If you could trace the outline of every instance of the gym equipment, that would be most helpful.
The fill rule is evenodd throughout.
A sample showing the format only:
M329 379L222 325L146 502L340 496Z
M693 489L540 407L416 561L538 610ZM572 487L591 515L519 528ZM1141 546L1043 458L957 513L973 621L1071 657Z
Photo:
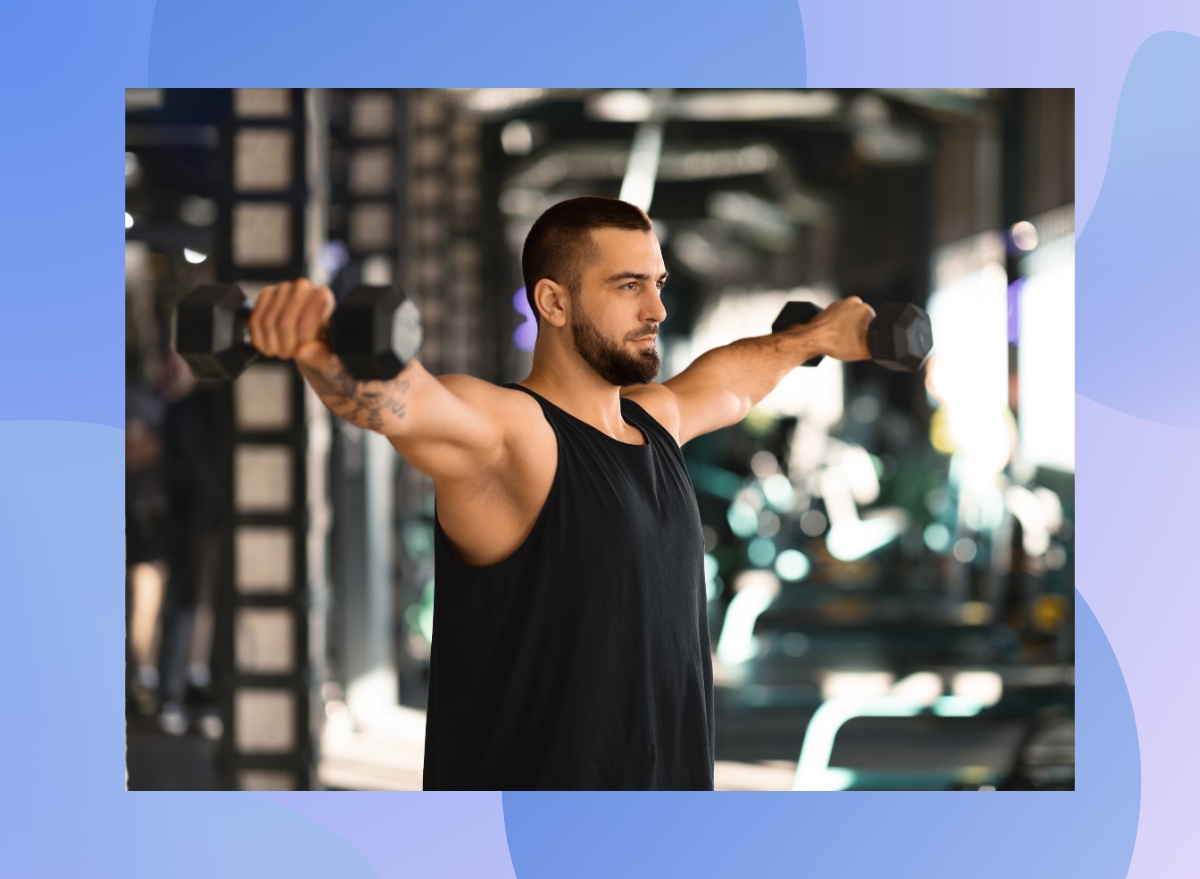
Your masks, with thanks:
M420 315L416 304L395 284L384 286L358 285L340 302L334 312L328 334L329 342L352 376L360 381L392 379L415 356L422 339ZM250 343L247 323L251 309L241 289L233 284L202 285L181 300L175 310L173 330L174 347L197 378L229 380L235 378L258 357L258 352Z
M932 347L932 335L930 319L924 310L910 303L883 303L876 310L876 318L867 326L868 345L872 360L894 371L915 371L925 364ZM786 304L772 325L772 332L779 332L799 323L807 323L823 310L816 305L806 301L793 301ZM816 366L823 358L823 354L806 361L803 366Z

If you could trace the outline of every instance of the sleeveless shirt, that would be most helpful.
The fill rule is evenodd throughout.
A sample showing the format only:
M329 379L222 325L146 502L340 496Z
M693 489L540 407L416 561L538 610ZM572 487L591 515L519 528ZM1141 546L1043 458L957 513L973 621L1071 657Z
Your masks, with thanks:
M488 566L466 566L435 518L435 588L424 770L424 789L520 790L525 789L713 789L714 715L701 525L695 494L679 447L672 436L633 400L621 399L622 418L645 434L646 445L621 443L519 385L506 385L534 396L557 438L557 469L546 500L527 539L504 561Z

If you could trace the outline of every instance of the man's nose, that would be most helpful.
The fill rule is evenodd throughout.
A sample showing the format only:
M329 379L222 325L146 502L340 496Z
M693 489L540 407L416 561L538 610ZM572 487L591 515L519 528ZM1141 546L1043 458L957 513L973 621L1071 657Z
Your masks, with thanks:
M657 323L662 323L668 316L659 291L655 290L649 295L649 300L643 309L642 318L645 321Z

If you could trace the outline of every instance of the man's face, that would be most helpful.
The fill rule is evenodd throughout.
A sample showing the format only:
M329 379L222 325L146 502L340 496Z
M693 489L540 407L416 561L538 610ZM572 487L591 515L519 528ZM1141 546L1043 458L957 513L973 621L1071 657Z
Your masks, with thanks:
M598 254L583 271L578 294L572 297L571 322L572 339L577 352L604 380L621 387L647 383L658 374L661 363L657 348L658 327L667 315L659 297L667 275L657 239L652 232L600 228L591 232Z

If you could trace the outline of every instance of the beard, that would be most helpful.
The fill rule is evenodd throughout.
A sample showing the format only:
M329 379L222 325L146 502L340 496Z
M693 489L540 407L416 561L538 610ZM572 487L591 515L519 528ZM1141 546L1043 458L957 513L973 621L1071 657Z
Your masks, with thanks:
M572 337L575 349L588 365L604 380L619 387L626 387L648 383L657 376L661 365L660 358L655 348L631 354L619 345L612 345L580 309L572 312L571 325ZM633 333L627 340L656 332L652 326Z

